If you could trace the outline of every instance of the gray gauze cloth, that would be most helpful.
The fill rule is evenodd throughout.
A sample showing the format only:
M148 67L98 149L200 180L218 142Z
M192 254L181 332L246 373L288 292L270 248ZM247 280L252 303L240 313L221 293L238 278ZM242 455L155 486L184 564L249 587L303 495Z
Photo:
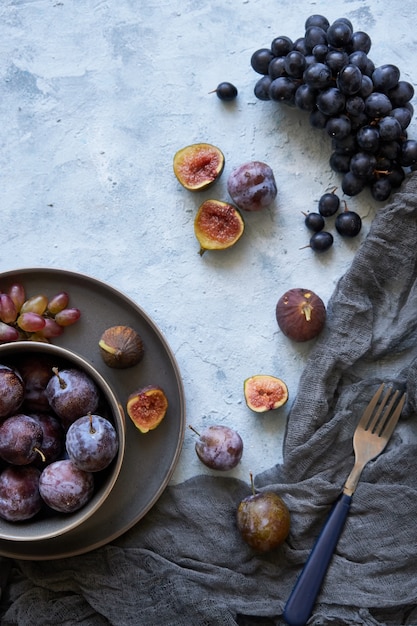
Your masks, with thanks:
M267 554L257 554L241 540L234 520L239 501L249 493L249 484L224 475L198 476L176 486L170 486L147 516L116 542L84 555L58 560L35 562L20 560L13 563L9 587L4 595L2 625L77 625L203 626L283 624L282 610L314 541L353 464L352 435L360 414L381 381L407 389L407 402L400 422L384 453L366 466L352 502L351 510L309 623L317 625L417 625L417 435L416 420L417 380L417 173L413 173L374 217L369 234L357 252L347 273L341 278L329 302L327 326L311 349L288 420L284 446L284 462L255 477L258 490L272 490L283 496L292 514L291 532L285 544Z

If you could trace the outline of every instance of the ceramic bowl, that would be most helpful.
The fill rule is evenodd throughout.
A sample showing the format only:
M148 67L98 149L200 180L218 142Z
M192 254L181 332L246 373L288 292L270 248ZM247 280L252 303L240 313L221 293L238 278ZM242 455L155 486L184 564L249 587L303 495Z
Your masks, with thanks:
M0 365L14 366L18 369L19 365L26 356L47 355L58 369L67 368L74 368L84 371L95 383L100 393L100 403L96 413L108 418L113 424L118 436L118 451L115 458L107 468L99 472L94 472L94 492L92 497L83 507L72 513L59 513L46 506L35 516L28 520L16 522L7 521L0 516L0 538L16 542L36 542L63 535L81 525L98 511L110 494L117 480L122 466L125 447L125 417L123 409L111 388L102 375L83 357L65 348L51 344L32 341L19 341L0 345ZM0 472L4 469L5 463L0 460ZM17 412L28 412L22 408Z

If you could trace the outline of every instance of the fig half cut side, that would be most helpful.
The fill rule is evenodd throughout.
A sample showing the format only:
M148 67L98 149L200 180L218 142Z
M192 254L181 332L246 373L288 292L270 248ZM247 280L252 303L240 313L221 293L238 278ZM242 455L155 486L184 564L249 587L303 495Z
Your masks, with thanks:
M178 180L182 186L191 191L200 191L210 186L220 176L223 171L225 163L225 159L224 155L220 149L213 145L208 143L196 143L185 147L177 151L174 156L173 165L174 172Z
M284 381L272 375L258 374L249 378L244 381L244 395L247 406L253 411L259 413L277 409L283 406L288 400L289 395L287 386Z
M226 249L234 245L240 238L244 231L245 225L242 217L237 208L226 202L210 199L202 203L199 208L194 223L195 234L200 244L200 256L207 250L217 250Z
M165 416L168 408L168 401L164 392L160 387L148 385L129 395L126 407L127 413L134 424L142 433L146 433L156 428L161 423Z

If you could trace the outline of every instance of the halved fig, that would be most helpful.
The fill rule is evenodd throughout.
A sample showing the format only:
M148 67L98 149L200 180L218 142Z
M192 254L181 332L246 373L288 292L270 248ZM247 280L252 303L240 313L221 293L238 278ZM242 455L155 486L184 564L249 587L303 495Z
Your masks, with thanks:
M324 326L326 318L326 308L321 298L311 290L299 288L293 288L284 293L280 298L276 306L276 318L279 327L286 336L295 341L302 342L315 338L322 330Z
M226 249L232 246L239 240L243 233L245 225L242 217L237 208L230 204L222 201L210 199L202 203L199 208L194 223L195 234L200 244L200 256L207 250L215 250Z
M259 413L277 409L284 405L288 400L288 388L284 381L272 375L258 374L249 378L244 381L244 395L247 406L253 411Z
M200 191L211 185L220 176L223 171L225 162L225 157L221 150L212 144L204 143L196 143L185 147L176 152L174 156L173 165L174 172L180 184L190 191Z
M127 413L134 424L142 433L146 433L156 428L162 421L166 414L168 406L168 400L163 390L158 386L149 385L140 389L129 395L126 407Z

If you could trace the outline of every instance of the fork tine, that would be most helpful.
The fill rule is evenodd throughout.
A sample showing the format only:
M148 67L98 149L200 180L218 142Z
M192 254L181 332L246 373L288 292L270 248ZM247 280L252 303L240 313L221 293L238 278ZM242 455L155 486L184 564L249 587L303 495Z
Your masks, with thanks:
M369 421L377 404L379 400L385 385L382 383L374 395L365 409L359 422L358 426L366 430L368 426Z
M380 421L380 417L385 406L392 392L392 388L388 388L388 389L383 398L378 409L373 416L367 428L371 432L377 432L381 425L383 425L390 411L399 392L397 390L391 400L391 401L384 413L383 417Z
M395 396L389 406L386 410L384 414L384 423L378 435L382 436L388 440L391 436L394 430L402 411L406 398L405 394L402 395L390 417L388 417L392 407L397 397L399 392L398 391L393 395Z

